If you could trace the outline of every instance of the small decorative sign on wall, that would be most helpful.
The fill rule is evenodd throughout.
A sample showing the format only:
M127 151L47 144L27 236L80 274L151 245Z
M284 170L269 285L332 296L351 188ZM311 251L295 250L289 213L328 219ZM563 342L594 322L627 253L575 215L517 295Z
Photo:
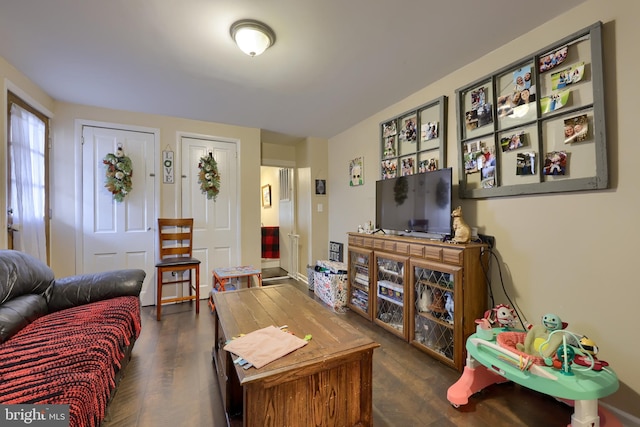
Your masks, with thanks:
M316 179L315 182L315 194L318 195L326 195L326 180L322 179Z
M330 241L329 246L329 260L334 261L343 262L343 245L342 243Z
M168 184L174 184L174 152L166 150L162 152L163 158L163 168L162 166L163 174L163 183Z
M350 178L349 182L350 186L359 186L364 184L363 167L364 162L363 157L359 157L354 159L349 162L349 178Z

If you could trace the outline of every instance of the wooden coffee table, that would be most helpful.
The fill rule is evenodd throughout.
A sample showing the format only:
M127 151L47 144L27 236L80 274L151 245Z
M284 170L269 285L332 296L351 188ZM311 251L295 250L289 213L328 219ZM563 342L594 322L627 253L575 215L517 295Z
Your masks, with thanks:
M215 319L215 339L213 355L224 406L230 425L256 426L269 424L275 426L372 426L372 368L373 350L379 345L324 306L290 284L283 284L216 293L212 296L216 304ZM310 342L303 347L258 369L251 367L247 369L233 363L233 356L223 349L227 340L271 325L280 327L286 325L289 332L299 337L312 336Z

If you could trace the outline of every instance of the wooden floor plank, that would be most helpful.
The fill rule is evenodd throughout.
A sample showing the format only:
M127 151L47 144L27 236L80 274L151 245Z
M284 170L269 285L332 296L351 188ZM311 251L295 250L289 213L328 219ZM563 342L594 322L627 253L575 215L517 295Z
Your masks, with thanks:
M103 427L146 427L207 426L222 427L226 425L216 377L211 361L211 351L214 333L213 317L203 300L198 317L191 303L163 306L163 316L160 322L155 321L155 307L144 307L142 311L142 333L135 345L130 362L108 411ZM462 426L477 427L528 426L565 427L570 421L572 409L554 399L512 383L494 385L471 397L469 404L457 409L451 406L446 398L447 388L459 378L459 373L437 361L390 333L352 312L338 314L361 332L382 345L374 351L373 374L373 405L374 423L375 427L418 426L431 427ZM289 279L269 283L289 283L317 300L304 284Z

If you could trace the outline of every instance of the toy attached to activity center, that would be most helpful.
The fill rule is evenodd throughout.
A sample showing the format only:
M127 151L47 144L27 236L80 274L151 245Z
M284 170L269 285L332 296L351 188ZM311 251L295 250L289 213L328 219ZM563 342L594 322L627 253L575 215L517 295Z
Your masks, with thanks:
M467 404L470 396L490 385L511 381L539 392L547 394L575 406L569 427L623 427L614 415L598 405L598 399L614 393L619 387L618 378L608 363L597 358L598 348L594 341L583 335L574 333L566 329L568 325L553 313L543 315L540 324L526 326L526 330L516 330L490 318L499 311L504 314L510 310L510 306L500 305L480 319L476 319L477 329L466 341L467 356L466 365L460 379L448 389L447 396L450 403L456 407ZM490 328L495 321L502 327Z

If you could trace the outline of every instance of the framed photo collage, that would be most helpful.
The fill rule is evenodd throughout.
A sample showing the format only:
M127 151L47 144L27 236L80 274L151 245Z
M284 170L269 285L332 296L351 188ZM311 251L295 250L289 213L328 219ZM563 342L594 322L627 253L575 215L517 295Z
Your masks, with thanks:
M381 179L387 179L434 170L446 167L446 142L447 138L446 123L447 98L443 96L404 113L380 123L380 154Z
M464 198L481 198L527 194L603 189L608 187L608 180L604 100L601 22L587 28L468 85L456 90L459 160L459 197Z

